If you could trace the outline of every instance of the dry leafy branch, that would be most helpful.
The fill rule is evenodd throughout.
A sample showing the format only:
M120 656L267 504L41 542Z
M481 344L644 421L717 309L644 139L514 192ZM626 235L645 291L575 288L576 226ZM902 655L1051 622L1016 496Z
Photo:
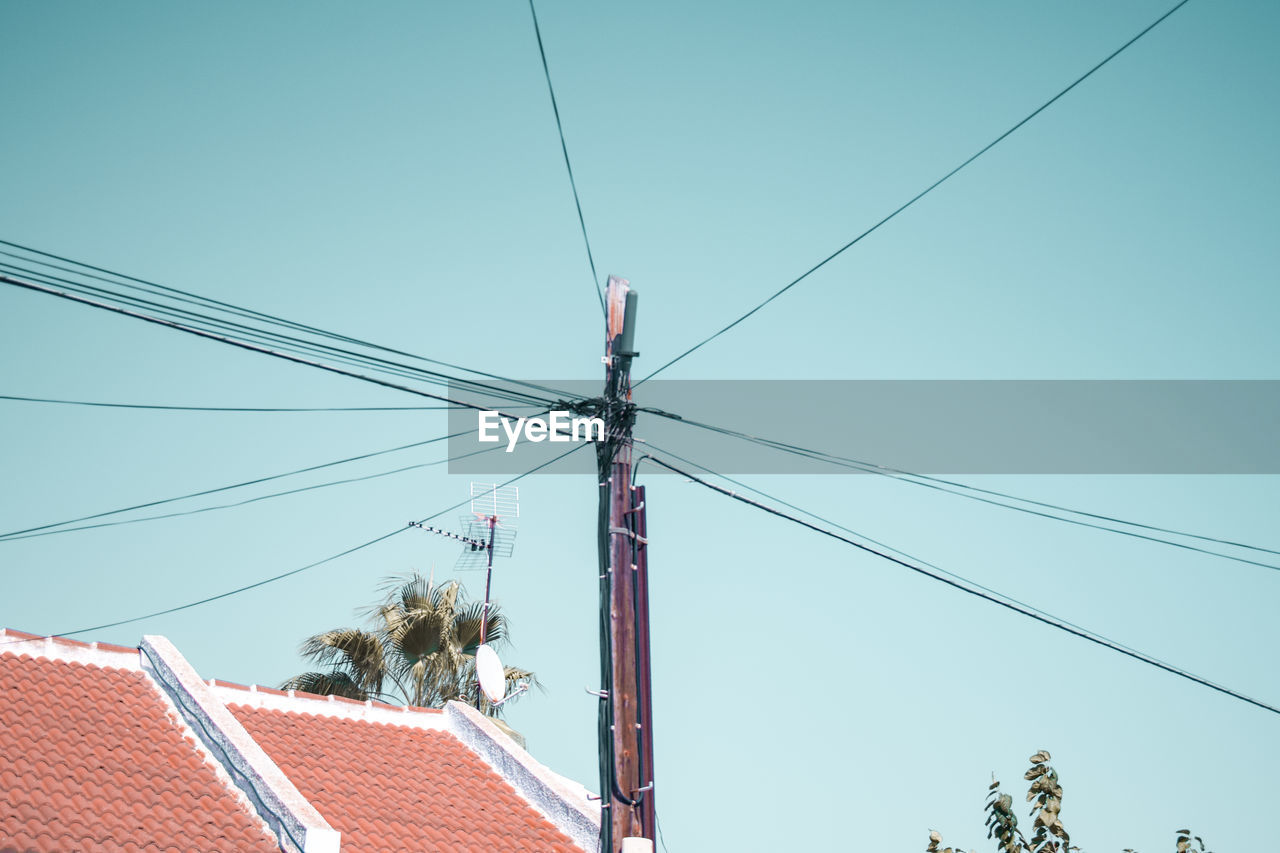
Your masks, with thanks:
M1203 839L1199 836L1192 835L1191 830L1187 829L1181 829L1176 831L1176 853L1213 853L1206 849ZM1137 851L1130 848L1125 848L1123 853L1137 853Z
M1032 810L1035 829L1031 850L1035 853L1065 853L1069 845L1069 837L1059 818L1063 792L1056 772L1048 763L1051 754L1042 749L1029 759L1032 765L1023 777L1031 783L1026 799L1035 803ZM1061 840L1051 840L1049 835Z
M1031 850L1018 827L1017 817L1013 813L1011 795L1001 793L999 781L993 781L989 787L985 810L987 814L985 824L988 828L988 838L996 840L999 849L1007 853L1023 853Z
M929 840L929 844L926 849L926 853L965 853L959 848L955 848L949 847L943 848L939 846L942 840L941 834L936 831L930 831ZM975 853L975 851L970 851L970 853Z
M1049 763L1051 756L1047 750L1041 750L1029 758L1031 766L1024 776L1030 784L1026 800L1033 803L1030 814L1033 819L1034 835L1029 842L1019 829L1011 796L1001 791L999 782L994 779L989 787L985 808L988 838L995 840L999 853L1077 853L1081 850L1072 844L1060 817L1063 793L1057 772ZM1210 853L1199 836L1192 835L1190 829L1177 830L1176 853ZM942 835L931 829L926 853L964 853L960 848L941 847ZM1138 853L1127 847L1122 853Z

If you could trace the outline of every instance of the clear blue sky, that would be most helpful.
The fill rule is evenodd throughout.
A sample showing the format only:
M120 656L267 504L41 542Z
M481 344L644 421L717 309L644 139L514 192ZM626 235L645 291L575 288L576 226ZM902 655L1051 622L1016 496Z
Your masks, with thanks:
M603 336L527 9L523 3L100 4L0 4L0 237L467 366L523 378L596 379ZM1049 748L1067 789L1062 819L1085 850L1172 850L1172 831L1189 824L1221 851L1259 850L1269 836L1280 718L1016 617L672 478L650 480L658 805L670 850L923 849L930 827L953 843L987 850L980 809L992 769L1017 796L1027 755ZM969 169L755 317L668 372L671 378L1277 379L1279 7L1272 3L1195 1ZM984 145L1166 10L1166 2L545 3L539 13L597 265L642 290L637 370L650 370L780 287ZM919 556L1268 702L1280 702L1275 611L1280 573L1037 520L868 476L745 479ZM39 633L73 630L178 604L310 563L463 499L468 481L433 469L185 518L0 544L0 624ZM26 527L430 438L444 430L444 414L201 414L82 409L0 402L0 528ZM0 292L0 394L128 402L231 406L414 405L414 399L7 288ZM595 787L595 704L581 689L596 679L594 489L589 479L546 477L525 480L518 550L494 582L515 629L510 661L536 670L549 689L511 709L538 759ZM448 540L409 535L226 601L87 637L133 645L144 632L168 635L204 676L272 685L303 668L295 648L308 633L353 622L383 576L416 568L446 576L457 552ZM1148 522L1276 547L1277 477L982 477L973 483ZM442 457L429 448L350 467L352 476Z

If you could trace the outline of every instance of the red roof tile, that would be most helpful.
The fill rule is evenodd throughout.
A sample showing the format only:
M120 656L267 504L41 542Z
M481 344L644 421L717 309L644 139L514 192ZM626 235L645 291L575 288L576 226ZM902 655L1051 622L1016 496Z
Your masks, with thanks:
M525 801L479 757L447 731L233 705L228 706L250 734L332 826L342 833L342 853L383 853L394 850L521 851L535 850L550 853L580 853L580 849Z
M20 655L0 654L0 849L26 851L157 851L174 849L247 853L278 851L278 845L202 757L179 725L167 716L168 707L142 672ZM7 636L28 636L10 631Z

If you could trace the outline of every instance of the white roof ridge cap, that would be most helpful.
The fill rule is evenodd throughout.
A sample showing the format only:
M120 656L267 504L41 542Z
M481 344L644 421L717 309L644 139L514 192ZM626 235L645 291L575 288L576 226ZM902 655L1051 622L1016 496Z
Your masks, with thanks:
M301 691L249 690L220 684L212 689L222 702L277 712L303 714L336 719L347 719L427 730L446 730L448 726L441 709L398 706L366 700L362 702L345 700L341 697L306 693Z
M594 853L598 851L601 814L599 802L588 801L588 790L583 786L556 773L541 763L478 711L462 702L449 701L444 709L449 731L482 759L516 790L521 797L582 849Z
M216 680L204 681L166 637L143 636L139 651L143 661L142 668L159 690L171 700L176 709L227 772L237 788L246 794L254 808L274 831L282 849L294 853L340 853L341 836L302 794L220 699L217 691L233 690L242 695L251 695L247 691L211 686Z

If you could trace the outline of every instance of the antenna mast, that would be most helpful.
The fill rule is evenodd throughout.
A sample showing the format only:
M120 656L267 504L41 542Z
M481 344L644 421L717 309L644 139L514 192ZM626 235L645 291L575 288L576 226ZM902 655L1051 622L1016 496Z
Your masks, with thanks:
M458 558L455 569L477 569L483 567L486 572L485 591L476 660L477 685L475 707L482 710L482 697L489 699L491 706L496 707L511 696L505 695L505 675L496 655L487 645L494 555L509 557L513 551L516 529L510 520L519 517L519 495L517 487L472 482L471 487L471 515L462 517L461 522L465 533L459 534L418 522L408 522L412 526L458 541L470 547ZM491 658L486 666L482 664L482 658Z

